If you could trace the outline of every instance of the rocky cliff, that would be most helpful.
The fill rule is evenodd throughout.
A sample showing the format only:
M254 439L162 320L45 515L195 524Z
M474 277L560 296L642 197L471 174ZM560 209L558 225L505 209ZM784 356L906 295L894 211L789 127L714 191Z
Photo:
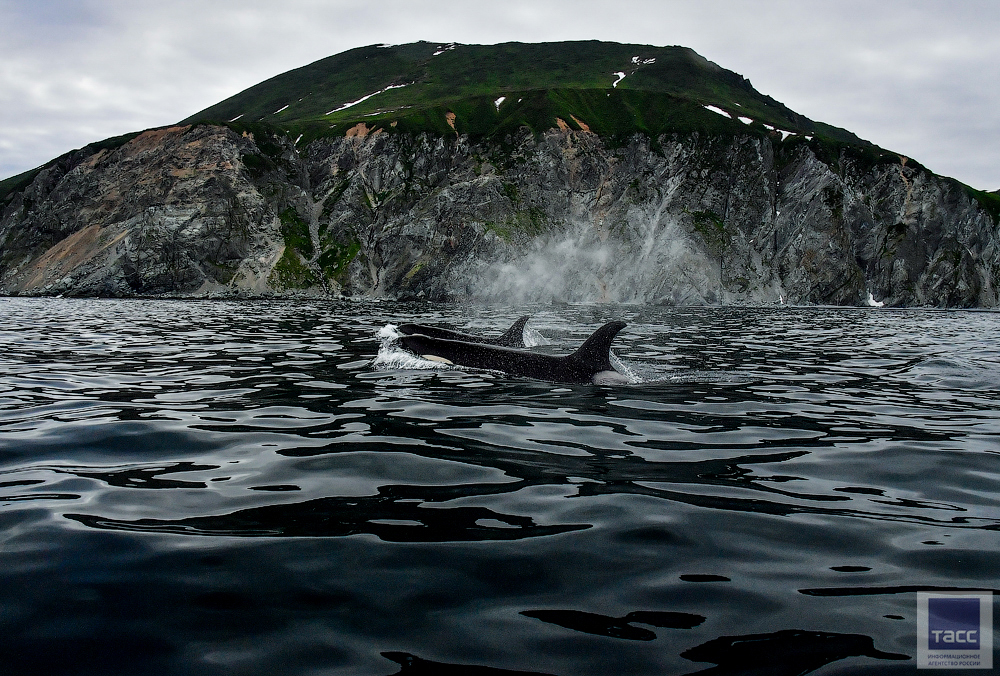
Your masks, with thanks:
M187 125L148 131L114 147L88 148L61 158L0 200L0 294L91 296L158 295L180 296L337 295L438 299L575 300L696 304L781 302L856 305L997 307L1000 284L1000 235L995 217L968 188L905 159L796 134L683 132L611 138L589 132L586 119L560 120L551 130L510 132L502 138L475 138L465 134L371 130L362 122L342 134L303 142L265 127L241 131L233 125Z

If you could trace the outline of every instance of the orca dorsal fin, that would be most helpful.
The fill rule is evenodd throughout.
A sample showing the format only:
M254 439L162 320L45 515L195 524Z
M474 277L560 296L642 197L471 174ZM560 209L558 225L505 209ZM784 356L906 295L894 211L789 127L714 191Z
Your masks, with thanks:
M508 331L498 338L491 342L500 346L520 348L525 347L523 335L523 331L526 324L530 317L528 316L522 316L514 323Z
M611 344L615 337L627 324L622 321L611 321L596 330L571 357L581 361L596 372L608 370L614 370L610 362L610 350Z

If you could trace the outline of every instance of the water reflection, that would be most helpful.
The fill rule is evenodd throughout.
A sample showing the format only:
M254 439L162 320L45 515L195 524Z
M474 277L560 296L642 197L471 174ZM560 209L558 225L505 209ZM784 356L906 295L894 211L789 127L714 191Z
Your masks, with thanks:
M223 515L174 519L141 519L129 521L82 514L66 513L66 517L94 528L129 531L212 536L330 537L369 533L389 542L424 542L510 540L550 535L588 528L589 524L572 524L553 526L538 525L529 517L500 513L484 507L428 507L421 504L427 501L439 502L467 495L462 487L423 487L391 486L381 490L378 496L351 498L325 498L298 503L257 507Z
M23 671L131 673L249 673L386 673L463 673L639 674L698 673L806 673L848 658L873 668L906 659L913 648L916 591L994 590L1000 503L995 446L1000 433L999 316L982 313L885 313L832 309L692 309L576 306L531 308L530 326L556 353L611 318L630 322L616 343L617 355L648 382L626 387L564 386L459 369L375 370L371 365L381 346L374 331L392 321L433 322L478 332L514 321L526 309L317 303L193 303L0 300L0 528L0 660Z

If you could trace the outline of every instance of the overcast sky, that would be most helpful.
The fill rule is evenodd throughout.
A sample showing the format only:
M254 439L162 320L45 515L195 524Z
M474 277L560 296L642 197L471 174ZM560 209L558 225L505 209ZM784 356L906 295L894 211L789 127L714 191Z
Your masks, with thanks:
M116 134L173 123L271 76L357 46L422 40L488 44L510 41L534 42L585 39L691 47L707 58L748 78L756 88L808 117L848 129L878 145L916 159L934 171L988 191L1000 186L1000 0L799 0L786 2L777 0L503 0L488 2L396 0L369 2L323 0L0 0L0 179L28 170L66 151Z

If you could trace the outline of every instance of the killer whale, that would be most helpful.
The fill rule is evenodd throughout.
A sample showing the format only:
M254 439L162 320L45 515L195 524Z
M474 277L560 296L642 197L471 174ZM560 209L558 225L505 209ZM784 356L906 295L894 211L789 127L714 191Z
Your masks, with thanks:
M524 348L523 331L530 316L522 316L502 335L495 338L491 338L469 334L427 325L403 323L396 328L397 332L404 335L414 335L418 334L432 338L496 345L507 347Z
M513 375L557 382L581 384L587 383L600 384L629 383L629 379L614 368L610 362L610 347L613 339L627 324L621 321L611 321L599 328L574 353L564 356L555 356L495 345L436 337L417 333L401 336L399 340L403 347L415 354L434 360L472 368L497 371Z

